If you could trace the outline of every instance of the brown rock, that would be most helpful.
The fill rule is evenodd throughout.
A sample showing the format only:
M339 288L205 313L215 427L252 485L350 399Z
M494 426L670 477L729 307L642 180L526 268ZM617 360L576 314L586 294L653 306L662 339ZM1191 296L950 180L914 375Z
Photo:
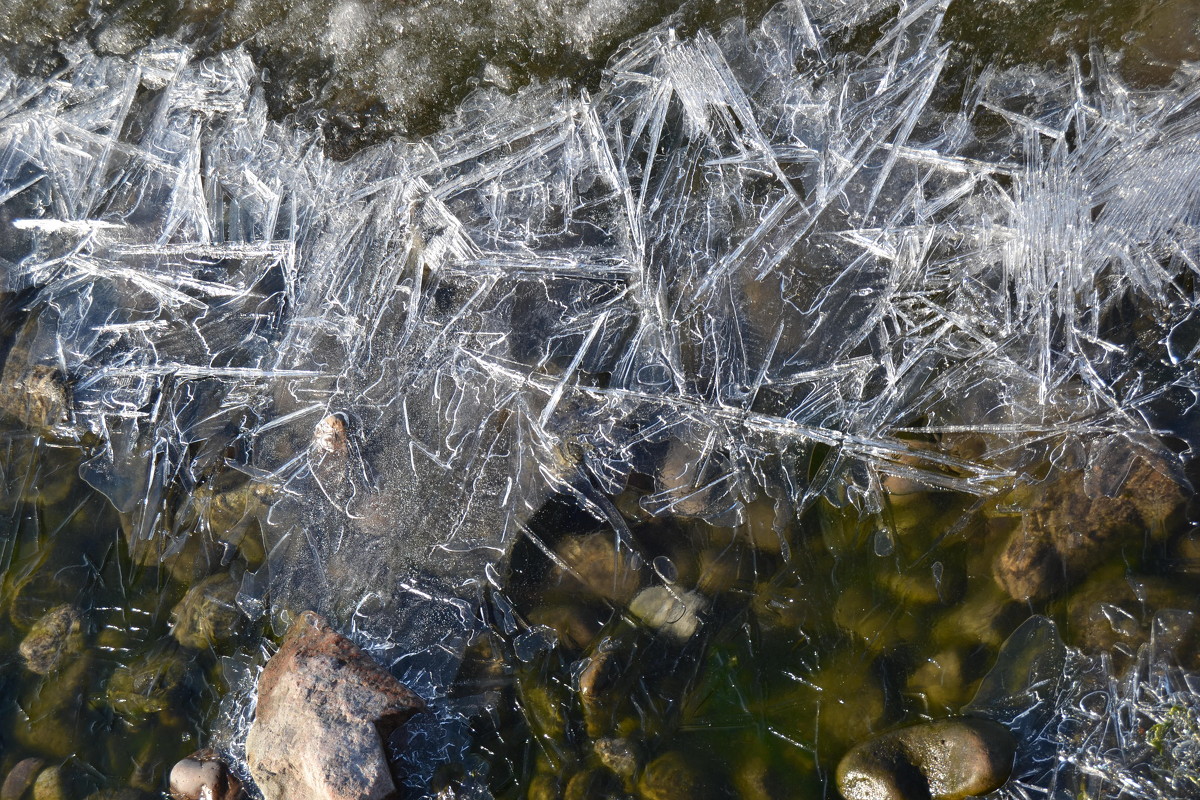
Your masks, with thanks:
M68 421L71 407L71 394L69 385L57 368L49 365L30 363L24 351L18 353L14 351L9 357L0 376L0 410L6 412L33 430L47 432Z
M1031 529L1022 523L1021 529L1015 532L998 555L993 570L994 579L1004 591L1015 600L1022 601L1041 598L1053 592L1054 587L1065 583L1064 569L1057 550L1036 528Z
M344 455L347 451L349 432L345 419L339 415L330 415L323 418L314 429L312 445L316 452L337 455Z
M332 630L326 621L314 612L305 612L292 624L278 652L268 662L260 677L256 715L247 739L247 764L265 800L380 800L396 793L384 750L383 739L425 705L423 701L344 636Z
M918 797L933 800L956 800L985 794L1002 786L1007 780L1013 764L1015 740L1005 727L989 720L963 717L923 723L882 735L858 745L844 756L837 768L837 786L846 800L913 800Z
M1042 600L1080 581L1098 566L1118 553L1123 545L1140 546L1143 538L1160 539L1167 533L1168 521L1175 516L1185 497L1183 490L1169 475L1145 459L1136 459L1118 492L1110 497L1087 487L1087 475L1080 473L1064 473L1036 492L1029 509L997 557L993 572L996 581L1014 600Z
M62 604L50 610L35 622L30 632L20 643L19 652L27 668L35 673L46 675L58 669L69 659L81 653L84 648L84 625L82 615L79 610L68 604Z

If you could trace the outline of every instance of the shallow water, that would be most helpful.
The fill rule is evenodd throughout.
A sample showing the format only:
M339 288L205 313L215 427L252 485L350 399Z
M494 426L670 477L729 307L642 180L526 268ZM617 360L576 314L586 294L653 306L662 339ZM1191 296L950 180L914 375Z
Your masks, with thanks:
M33 754L64 766L73 797L120 786L161 792L172 761L210 742L240 756L256 672L291 613L318 607L432 701L436 713L412 725L397 769L415 796L834 797L830 771L849 746L895 725L972 708L977 713L1042 720L1005 795L1119 796L1118 776L1134 776L1129 797L1183 797L1189 728L1176 720L1197 692L1187 623L1153 623L1158 609L1194 610L1197 552L1182 488L1195 431L1196 73L1185 65L1174 85L1157 90L1195 45L1180 4L1107 3L1083 11L1031 3L1013 35L996 36L1009 5L906 9L775 9L758 29L654 31L626 45L588 95L563 82L477 94L422 145L393 142L338 164L305 126L268 120L281 109L244 53L210 58L159 41L129 60L73 51L58 83L9 77L4 97L5 449L3 768ZM40 678L17 648L39 618L66 602L83 611L82 647ZM221 619L212 647L178 641L185 592L213 586ZM1063 685L1043 698L993 677L1041 652L1053 654ZM1023 525L1062 531L1049 590L1012 542ZM1075 696L1112 677L1168 692L1149 703L1111 689L1112 725ZM1038 614L1099 662L1053 647ZM1074 68L1068 55L1087 40L1098 50Z

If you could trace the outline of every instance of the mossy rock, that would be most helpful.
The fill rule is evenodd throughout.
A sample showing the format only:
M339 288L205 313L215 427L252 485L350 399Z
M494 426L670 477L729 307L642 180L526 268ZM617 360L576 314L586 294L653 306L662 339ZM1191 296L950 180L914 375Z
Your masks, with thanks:
M118 668L110 677L106 690L106 700L114 710L126 717L135 718L169 710L183 697L190 687L192 672L191 660L175 649L168 649L144 656Z
M57 670L70 660L83 652L85 647L85 625L82 613L72 605L62 604L52 609L37 620L20 644L19 652L27 669L42 676Z

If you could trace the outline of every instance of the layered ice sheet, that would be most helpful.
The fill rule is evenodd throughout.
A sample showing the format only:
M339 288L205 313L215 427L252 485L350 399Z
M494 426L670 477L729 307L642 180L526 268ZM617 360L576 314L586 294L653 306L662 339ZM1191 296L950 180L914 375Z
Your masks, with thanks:
M1200 184L1200 74L1185 68L1160 92L1127 91L1098 52L1063 72L1018 68L949 75L939 2L904 5L846 47L873 7L815 11L787 1L751 30L739 25L685 39L660 28L627 43L592 96L560 83L473 94L439 134L421 142L388 142L341 163L327 159L315 134L267 117L259 73L241 50L196 60L187 47L165 41L121 59L72 50L68 66L48 81L0 75L1 289L29 315L15 335L5 370L5 409L47 435L77 440L91 453L83 475L123 513L135 558L169 558L197 537L236 548L192 510L221 482L255 486L267 560L245 580L239 602L249 615L317 607L383 652L402 653L400 671L428 696L444 688L476 623L475 598L502 573L506 556L548 496L566 495L636 550L613 500L634 473L653 481L644 510L736 525L752 501L772 503L781 531L819 499L873 513L892 478L985 497L1048 461L1113 477L1094 492L1117 492L1131 453L1149 452L1178 466L1161 435L1189 444L1196 375Z

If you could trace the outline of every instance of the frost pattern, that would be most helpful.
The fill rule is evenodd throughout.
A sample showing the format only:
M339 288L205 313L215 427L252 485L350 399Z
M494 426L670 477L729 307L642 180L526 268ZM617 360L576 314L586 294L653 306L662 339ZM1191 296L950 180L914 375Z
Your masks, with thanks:
M970 80L945 75L950 51L937 37L944 3L902 5L874 40L857 51L834 46L872 11L867 7L808 14L802 2L781 3L754 31L739 25L685 39L659 28L625 45L595 96L552 82L509 95L481 90L430 140L376 146L343 163L326 158L315 135L267 118L258 74L241 50L197 61L185 46L164 42L123 60L70 51L68 67L45 83L0 76L0 194L6 226L1 288L35 313L18 333L5 375L33 369L70 378L70 415L39 417L19 393L5 407L89 448L85 477L125 515L133 553L168 558L191 538L224 536L203 526L204 489L232 473L272 495L259 509L270 557L242 586L246 613L313 607L334 615L428 696L442 692L477 621L476 600L487 585L499 587L506 554L547 497L566 494L637 550L613 498L635 472L655 480L645 510L738 525L748 502L768 497L782 528L820 498L875 513L889 475L981 497L1009 484L1035 463L1113 465L1138 449L1159 451L1163 409L1188 408L1194 398L1200 182L1200 80L1187 70L1161 92L1130 93L1097 54L1066 72L986 69ZM983 451L959 452L968 435Z

